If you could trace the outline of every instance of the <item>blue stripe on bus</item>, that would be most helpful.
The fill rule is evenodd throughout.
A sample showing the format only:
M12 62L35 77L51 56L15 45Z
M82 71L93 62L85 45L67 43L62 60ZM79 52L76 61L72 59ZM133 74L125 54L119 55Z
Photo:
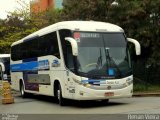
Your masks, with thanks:
M107 80L100 80L91 79L87 80L83 80L80 82L84 83L97 82L101 82L99 83L103 82L102 83L106 81Z
M27 61L29 61L31 60L27 60L25 62L17 64L13 64L10 66L11 72L15 72L26 71L31 71L38 70L36 71L41 70L48 70L49 68L49 61L47 60L36 61L26 62Z
M92 79L88 79L90 80L83 80L80 82L85 83L86 83L94 85L97 85L106 84L106 80L96 79L98 80Z
M11 65L11 70L12 72L25 71L34 70L38 70L38 62L36 61L32 62L28 62L17 64L15 64Z

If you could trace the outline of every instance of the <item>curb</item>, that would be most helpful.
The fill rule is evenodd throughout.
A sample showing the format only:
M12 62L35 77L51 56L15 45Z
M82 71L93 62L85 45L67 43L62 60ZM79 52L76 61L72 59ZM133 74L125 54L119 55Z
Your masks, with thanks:
M160 97L160 93L159 92L157 93L135 93L134 92L133 97Z

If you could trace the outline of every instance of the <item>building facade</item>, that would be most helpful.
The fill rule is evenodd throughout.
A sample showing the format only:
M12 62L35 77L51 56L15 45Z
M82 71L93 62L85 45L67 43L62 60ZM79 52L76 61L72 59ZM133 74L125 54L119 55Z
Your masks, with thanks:
M63 0L32 0L30 3L30 7L31 13L37 13L42 12L48 9L58 9L56 8L61 9L63 8L62 3L63 5Z

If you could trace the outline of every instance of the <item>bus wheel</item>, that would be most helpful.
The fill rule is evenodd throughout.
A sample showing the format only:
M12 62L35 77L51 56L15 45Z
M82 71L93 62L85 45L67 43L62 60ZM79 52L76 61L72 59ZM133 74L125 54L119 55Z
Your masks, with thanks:
M24 85L21 80L20 85L20 89L21 97L25 98L26 96L27 98L27 94L24 90Z
M58 101L60 106L65 106L65 100L62 96L62 90L60 84L59 85L57 91L57 95Z

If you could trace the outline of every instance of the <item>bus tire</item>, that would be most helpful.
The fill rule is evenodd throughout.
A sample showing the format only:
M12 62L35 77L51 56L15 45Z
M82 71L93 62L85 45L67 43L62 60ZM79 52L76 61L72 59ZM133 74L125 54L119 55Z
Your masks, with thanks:
M24 90L24 85L22 81L20 81L20 93L22 98L26 98L27 96L27 94Z
M57 96L58 102L60 106L65 106L65 100L62 95L62 90L60 84L58 86L57 92Z

